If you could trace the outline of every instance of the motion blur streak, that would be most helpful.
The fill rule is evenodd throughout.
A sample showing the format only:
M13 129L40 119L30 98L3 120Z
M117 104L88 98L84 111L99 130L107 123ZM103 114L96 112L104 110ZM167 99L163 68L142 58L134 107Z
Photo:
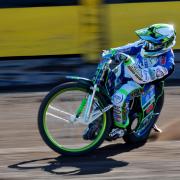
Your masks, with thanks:
M68 6L46 7L16 8L6 8L0 9L0 19L1 23L0 30L1 34L0 57L9 56L28 56L45 55L80 54L84 53L84 49L92 48L92 46L89 47L88 39L91 38L91 44L95 43L95 47L97 47L97 38L101 41L102 50L104 47L108 48L125 44L137 40L134 30L156 23L169 23L174 24L177 30L177 35L180 30L180 23L179 19L180 15L179 6L180 8L180 2L174 1L168 2L159 2L133 3L105 4L105 8L103 12L104 16L100 17L101 21L96 21L96 26L91 27L91 23L86 16L88 12L95 12L95 10L87 10L87 13L83 14L82 12L82 8L86 8L86 5L76 5ZM89 30L93 33L90 34L82 32L85 24L89 26ZM180 49L180 41L178 37L175 49ZM97 29L102 26L105 31L99 30Z

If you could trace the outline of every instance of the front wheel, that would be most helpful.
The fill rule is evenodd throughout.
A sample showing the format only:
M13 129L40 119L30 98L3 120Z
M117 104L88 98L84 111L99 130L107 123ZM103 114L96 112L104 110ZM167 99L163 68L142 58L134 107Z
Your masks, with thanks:
M95 120L99 127L95 129L93 138L88 139L84 138L84 134L87 130L89 128L89 124L85 124L78 120L73 121L72 119L78 114L79 118L77 118L82 120L86 105L86 100L91 91L89 86L82 84L78 82L69 82L58 86L51 90L49 94L45 98L42 103L39 110L38 119L38 125L39 131L43 139L48 146L58 153L66 155L81 155L89 152L97 148L103 141L107 135L109 131L111 123L109 119L109 112L103 113L99 118ZM96 107L91 109L91 114L94 109L101 108L105 107L106 103L104 99L97 95L96 95L94 99L92 107Z

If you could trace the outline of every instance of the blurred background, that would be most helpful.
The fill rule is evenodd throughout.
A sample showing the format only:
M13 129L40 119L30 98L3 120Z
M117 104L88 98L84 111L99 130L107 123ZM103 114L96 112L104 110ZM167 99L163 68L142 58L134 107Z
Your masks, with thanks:
M48 90L62 81L64 76L69 75L75 75L87 77L91 77L96 69L97 64L100 60L100 54L102 50L123 45L137 40L138 39L134 32L136 30L150 25L156 23L169 23L175 26L177 33L177 42L174 48L175 54L176 69L174 74L168 79L166 85L180 85L180 40L178 37L180 30L180 2L163 0L156 1L144 0L0 0L0 87L0 91Z

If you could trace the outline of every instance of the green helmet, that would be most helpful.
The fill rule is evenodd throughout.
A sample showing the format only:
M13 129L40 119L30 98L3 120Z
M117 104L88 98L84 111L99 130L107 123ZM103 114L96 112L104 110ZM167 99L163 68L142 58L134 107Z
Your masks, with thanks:
M145 41L141 51L142 55L147 56L158 56L168 51L175 45L176 41L176 34L175 30L173 26L168 24L154 24L150 26L146 28L145 28L135 31L139 38Z

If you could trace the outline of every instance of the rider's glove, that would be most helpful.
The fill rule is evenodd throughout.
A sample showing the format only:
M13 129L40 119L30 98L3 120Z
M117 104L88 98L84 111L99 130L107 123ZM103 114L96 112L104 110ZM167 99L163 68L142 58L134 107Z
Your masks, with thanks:
M103 50L102 55L102 59L104 60L108 60L112 58L112 54L110 50Z
M112 49L108 50L103 50L102 55L102 59L109 59L107 60L111 59L114 59L115 56L117 51L118 50Z

